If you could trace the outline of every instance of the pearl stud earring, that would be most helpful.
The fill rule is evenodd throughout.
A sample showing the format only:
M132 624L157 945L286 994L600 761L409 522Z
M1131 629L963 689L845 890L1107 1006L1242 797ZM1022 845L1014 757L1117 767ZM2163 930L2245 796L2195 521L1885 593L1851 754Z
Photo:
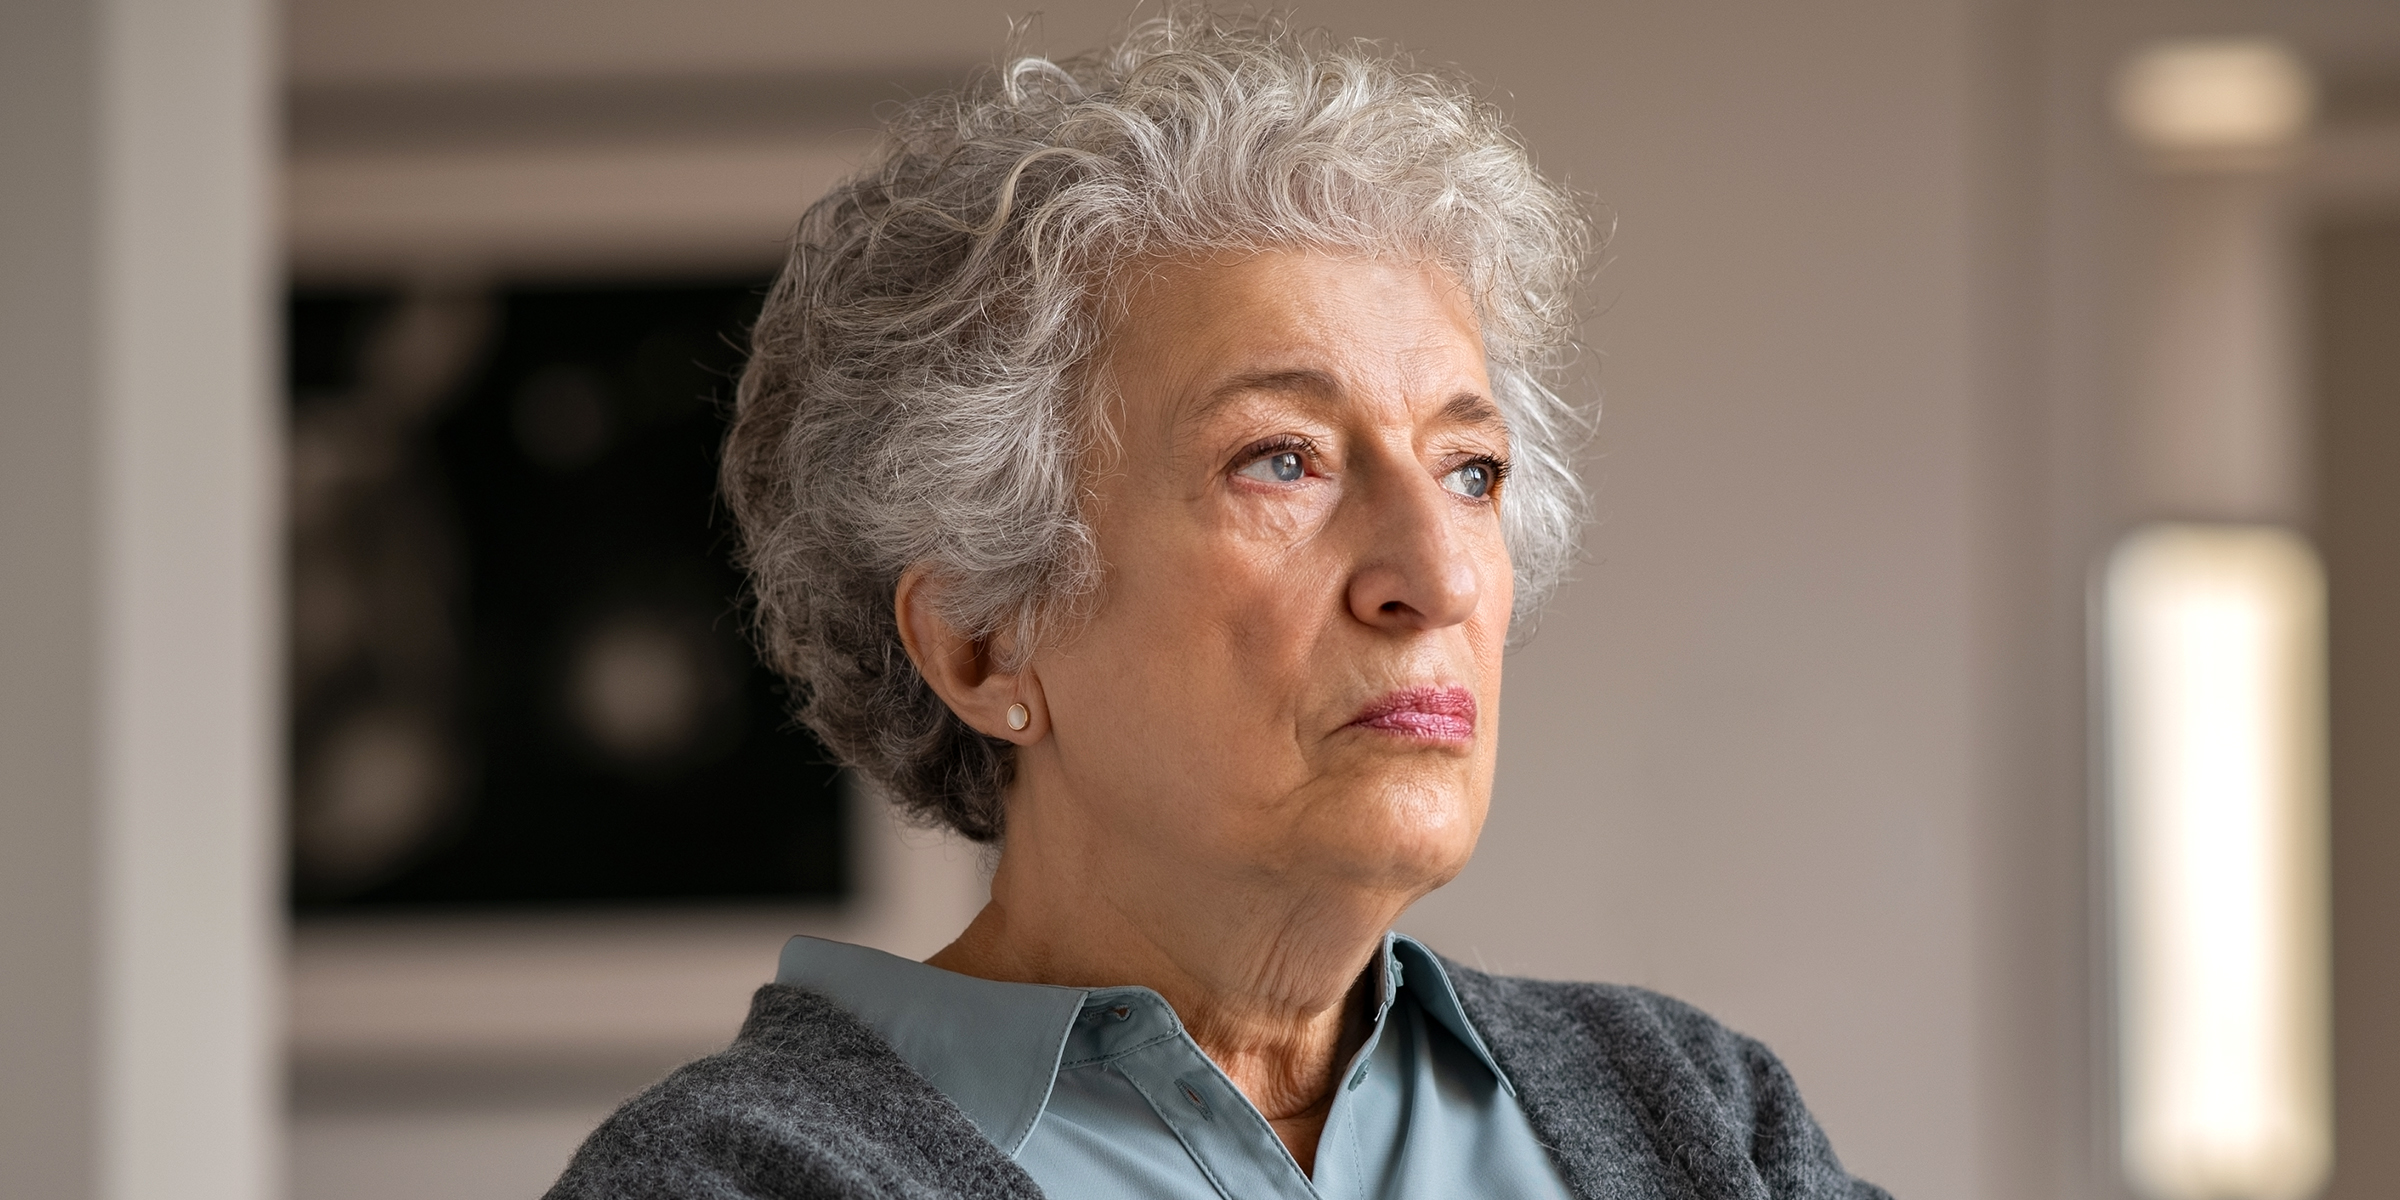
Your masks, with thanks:
M1006 721L1009 728L1015 731L1023 731L1030 724L1030 710L1022 703L1012 703L1006 711Z

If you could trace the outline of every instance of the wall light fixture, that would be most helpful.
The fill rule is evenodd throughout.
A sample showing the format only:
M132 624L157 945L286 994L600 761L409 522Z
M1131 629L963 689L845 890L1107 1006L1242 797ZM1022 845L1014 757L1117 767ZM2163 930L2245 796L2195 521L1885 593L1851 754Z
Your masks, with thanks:
M2142 528L2122 542L2107 564L2100 601L2112 823L2121 1153L2129 1181L2156 1200L2299 1200L2323 1185L2332 1164L2329 1059L2323 580L2316 557L2303 538L2266 526L2171 524Z

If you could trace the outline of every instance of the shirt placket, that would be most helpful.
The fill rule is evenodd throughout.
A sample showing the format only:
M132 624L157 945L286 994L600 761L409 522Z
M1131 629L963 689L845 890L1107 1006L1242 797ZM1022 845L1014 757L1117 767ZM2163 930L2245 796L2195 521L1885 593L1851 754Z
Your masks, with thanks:
M1061 1067L1084 1066L1100 1060L1132 1084L1180 1141L1220 1195L1229 1200L1317 1200L1326 1195L1303 1172L1266 1119L1183 1030L1164 1000L1144 990L1093 992L1081 1020L1101 1048L1100 1055ZM1353 1096L1366 1082L1402 977L1387 938L1381 962L1376 1010L1366 1042L1345 1066L1318 1150L1319 1177L1352 1178L1357 1174L1349 1125L1355 1120ZM1344 1158L1342 1165L1327 1163L1328 1155Z
M1386 1033L1391 1012L1403 979L1401 964L1392 952L1389 934L1381 954L1376 1007L1365 1042L1344 1067L1317 1149L1313 1186L1319 1195L1334 1200L1363 1195L1365 1164L1361 1161L1358 1124L1363 1096L1361 1090L1371 1081L1377 1052Z
M1263 1116L1187 1035L1162 1001L1153 995L1096 993L1085 1015L1102 1045L1106 1066L1129 1082L1181 1142L1224 1200L1317 1200L1317 1193Z

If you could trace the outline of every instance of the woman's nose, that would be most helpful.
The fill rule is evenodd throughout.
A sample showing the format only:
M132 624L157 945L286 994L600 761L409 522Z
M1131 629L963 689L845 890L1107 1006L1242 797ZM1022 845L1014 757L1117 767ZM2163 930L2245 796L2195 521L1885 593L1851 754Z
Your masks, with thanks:
M1405 471L1351 501L1365 508L1357 524L1362 536L1347 598L1355 618L1373 627L1397 630L1437 629L1465 622L1477 608L1482 588L1481 570L1459 525L1458 500L1419 470Z

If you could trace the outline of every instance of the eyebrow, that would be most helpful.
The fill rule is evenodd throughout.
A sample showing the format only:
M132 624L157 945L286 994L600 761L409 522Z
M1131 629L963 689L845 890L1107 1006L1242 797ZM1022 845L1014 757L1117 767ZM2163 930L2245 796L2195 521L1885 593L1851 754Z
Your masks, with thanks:
M1456 425L1497 429L1503 433L1507 433L1507 423L1504 415L1490 399L1478 393L1462 392L1443 405L1441 416L1445 422Z
M1341 387L1331 374L1320 370L1300 368L1246 373L1229 378L1210 390L1205 399L1183 417L1185 423L1201 422L1239 397L1259 392L1294 393L1320 400L1329 399L1338 394ZM1474 392L1460 392L1444 404L1439 417L1445 424L1508 431L1504 415L1488 397Z
M1210 390L1202 401L1185 414L1183 420L1189 424L1205 420L1241 396L1258 392L1295 393L1321 400L1332 398L1340 392L1339 384L1330 373L1316 369L1296 368L1243 373L1225 380Z

